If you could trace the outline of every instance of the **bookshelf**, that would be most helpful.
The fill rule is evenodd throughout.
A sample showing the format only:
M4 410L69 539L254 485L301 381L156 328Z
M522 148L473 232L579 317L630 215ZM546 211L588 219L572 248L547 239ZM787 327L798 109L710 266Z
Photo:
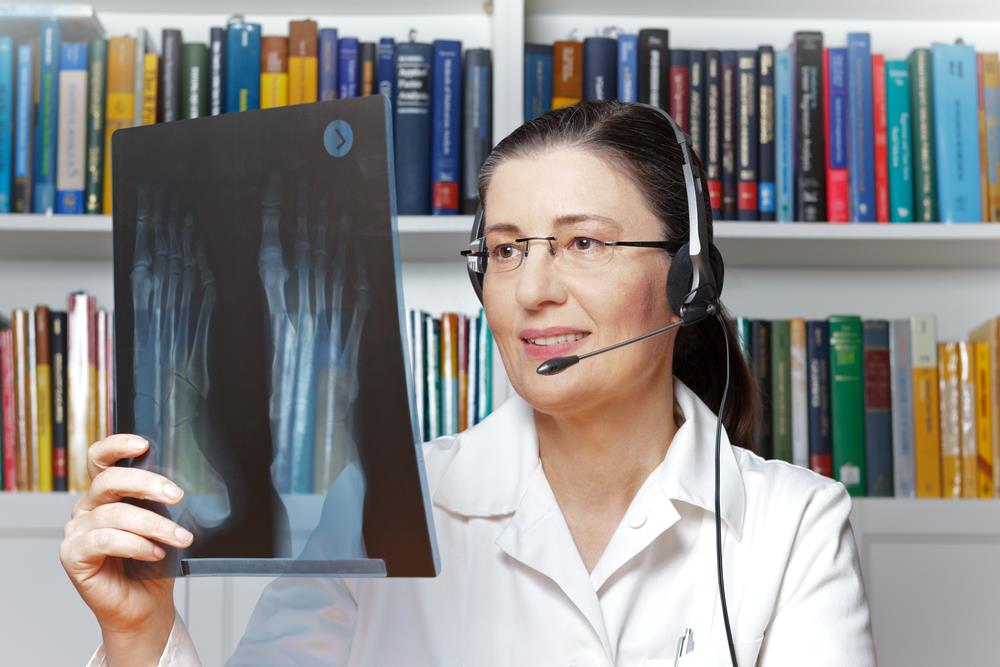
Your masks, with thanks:
M902 58L912 46L961 37L981 50L1000 50L1000 5L971 0L924 4L898 0L776 0L755 6L733 0L686 3L657 0L621 0L612 6L597 0L453 0L342 2L291 0L280 6L261 0L98 0L93 6L107 34L131 33L145 25L158 44L161 28L174 26L195 37L236 11L263 24L265 34L284 34L289 18L309 17L368 39L387 33L403 40L412 28L420 40L451 36L463 39L463 46L493 48L495 143L522 122L523 43L595 35L605 28L669 27L672 45L681 48L784 46L796 29L821 29L830 43L842 43L847 30L870 30L875 51ZM820 317L840 312L892 319L926 311L937 314L940 340L963 338L970 328L1000 311L1000 225L845 225L718 222L715 233L727 263L724 301L733 314L765 318ZM1000 501L856 499L852 519L872 610L880 664L936 665L943 664L986 665L1000 653L1000 638L989 623L1000 615ZM24 600L24 614L0 604L0 634L11 663L81 664L97 642L97 625L66 579L55 556L74 495L0 494L0 587L6 599ZM86 288L111 306L111 219L101 216L0 216L0 310L38 303L60 303L71 289ZM401 216L398 222L406 307L472 312L478 306L457 253L468 239L471 216ZM212 579L179 582L177 605L187 619L205 664L222 664L240 636L265 579ZM51 642L51 625L63 628L60 642Z

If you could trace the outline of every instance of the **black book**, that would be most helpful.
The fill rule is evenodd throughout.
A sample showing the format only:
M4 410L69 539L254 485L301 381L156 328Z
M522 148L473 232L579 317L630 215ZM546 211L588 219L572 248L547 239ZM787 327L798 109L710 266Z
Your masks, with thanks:
M761 401L761 414L753 429L751 451L766 459L773 458L771 398L770 320L753 319L751 323L751 372L760 393Z
M796 184L797 221L816 222L826 219L825 156L822 123L824 105L822 66L823 37L821 32L805 31L795 33L793 45L794 51L795 105Z
M51 437L52 443L53 491L67 491L67 485L67 364L66 311L49 311L49 329L51 364L51 408L52 426Z
M705 52L701 50L689 50L689 110L688 114L689 132L693 149L698 156L704 167L705 152Z
M669 74L670 68L669 29L641 29L638 35L638 61L637 84L638 101L656 106L667 112L669 108Z
M209 48L209 114L213 116L222 114L225 110L225 96L226 92L225 83L225 59L226 29L219 27L211 27L210 31Z
M165 28L162 32L162 55L160 61L159 78L158 85L159 89L157 115L157 122L170 122L180 119L181 93L181 57L182 35L181 30Z
M460 211L465 214L475 214L479 204L478 189L478 173L482 164L492 149L492 73L490 49L476 48L466 50L464 54L463 79L463 135L461 159L462 169Z
M706 55L705 143L706 153L703 157L708 187L710 194L713 220L722 219L721 149L721 52L717 50L707 50Z
M757 101L757 55L755 51L746 50L738 52L738 76L737 80L738 102L738 130L737 159L738 197L738 220L753 221L758 220L757 209L757 187L758 145L759 139Z
M809 462L811 470L833 478L832 457L832 438L830 404L829 347L829 326L827 320L810 320L806 322L807 332L807 373Z
M776 220L775 155L774 74L775 56L773 46L763 45L758 48L758 119L759 125L758 170L758 218L763 221L772 221Z
M721 61L721 124L722 218L726 220L737 220L738 200L737 155L738 121L737 50L723 50Z

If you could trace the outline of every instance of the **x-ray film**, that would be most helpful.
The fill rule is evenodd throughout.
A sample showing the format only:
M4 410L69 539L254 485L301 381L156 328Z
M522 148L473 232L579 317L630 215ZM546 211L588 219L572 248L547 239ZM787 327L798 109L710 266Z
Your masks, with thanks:
M378 95L160 124L117 131L112 138L116 369L116 432L141 434L152 444L148 453L130 464L164 474L186 490L182 504L167 507L136 501L177 521L196 535L191 548L171 549L162 563L127 562L132 576L275 574L434 577L439 569L406 353L391 153L391 115L387 99Z

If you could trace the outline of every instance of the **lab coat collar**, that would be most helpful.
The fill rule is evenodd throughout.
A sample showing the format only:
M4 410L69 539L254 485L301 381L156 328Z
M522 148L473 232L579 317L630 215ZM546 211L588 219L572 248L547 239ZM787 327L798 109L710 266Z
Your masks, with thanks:
M484 517L508 515L517 512L539 464L537 437L532 406L515 393L485 419L459 436L459 450L440 482L432 500L435 504L460 515ZM685 420L676 432L664 459L657 471L665 497L698 506L714 514L714 448L717 416L686 384L674 377L674 394ZM741 539L745 509L745 489L741 472L724 427L721 434L720 464L721 516L737 539Z

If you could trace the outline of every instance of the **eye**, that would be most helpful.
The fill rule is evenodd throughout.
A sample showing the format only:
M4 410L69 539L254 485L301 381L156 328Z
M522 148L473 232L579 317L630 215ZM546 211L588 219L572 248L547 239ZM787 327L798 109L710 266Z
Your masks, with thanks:
M589 237L576 236L570 241L569 248L575 252L588 253L599 251L603 246L602 242Z
M508 243L501 243L493 247L490 252L491 259L494 259L500 261L506 261L517 258L520 251L516 244Z

